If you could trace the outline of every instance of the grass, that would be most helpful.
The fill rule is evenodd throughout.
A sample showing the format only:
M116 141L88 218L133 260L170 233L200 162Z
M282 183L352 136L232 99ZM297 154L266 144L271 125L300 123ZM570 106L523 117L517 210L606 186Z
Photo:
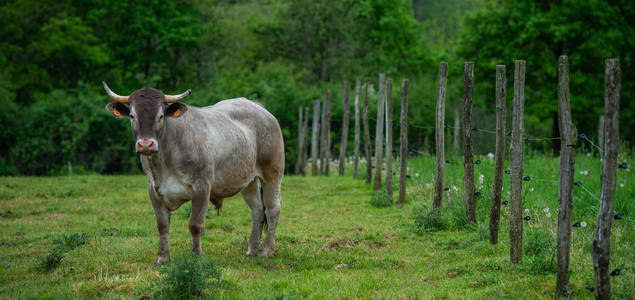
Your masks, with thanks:
M557 210L557 183L536 180L557 180L558 159L535 156L526 157L525 173L533 179L524 183L524 205L531 220L525 222L525 255L522 265L509 265L508 206L503 207L499 245L488 244L487 219L493 161L481 156L482 164L476 166L477 189L481 192L477 207L478 224L468 225L460 222L462 195L462 163L457 159L447 165L446 186L450 187L444 198L444 208L440 216L443 225L436 230L416 231L414 215L432 203L434 159L423 156L409 161L408 203L404 206L375 207L370 204L373 194L370 186L350 176L311 177L286 176L282 187L283 205L277 236L276 254L273 259L244 257L250 226L249 210L240 197L227 199L219 216L210 210L203 239L203 257L212 259L226 285L223 289L203 290L202 295L238 299L353 298L510 298L551 299L555 288L555 274L549 269L551 252L546 237L555 237ZM147 195L144 176L88 176L33 178L0 178L0 298L106 298L110 299L152 297L160 294L160 282L166 279L166 270L152 265L159 244L154 214ZM573 228L571 260L571 278L575 298L591 299L593 295L584 288L594 283L590 252L598 204L593 195L599 196L600 163L598 158L581 155L576 159L576 177L591 193L575 189L573 222L586 222L588 226ZM635 188L633 172L619 169L616 208L625 218L613 221L611 262L612 268L622 268L621 276L612 277L612 289L616 298L633 298L632 284L635 280L633 221ZM171 258L176 262L189 254L191 244L186 215L189 203L173 213L170 234ZM80 247L69 247L57 267L48 272L41 270L38 261L59 244L60 238L74 233L88 237ZM506 176L504 195L510 189ZM484 175L482 187L478 180L480 173ZM589 175L579 175L587 169Z

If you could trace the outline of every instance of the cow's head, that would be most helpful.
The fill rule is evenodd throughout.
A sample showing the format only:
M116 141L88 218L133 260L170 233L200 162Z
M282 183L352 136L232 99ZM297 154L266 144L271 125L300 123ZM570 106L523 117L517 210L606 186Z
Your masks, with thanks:
M130 96L120 96L111 91L105 82L103 82L104 88L109 96L115 101L108 104L105 108L115 116L121 118L129 118L133 135L136 141L136 152L145 155L149 155L159 150L159 140L165 124L164 119L166 117L178 118L184 114L187 110L187 106L178 102L188 96L191 92L190 89L179 95L166 95L161 91L151 88L144 88L134 91Z

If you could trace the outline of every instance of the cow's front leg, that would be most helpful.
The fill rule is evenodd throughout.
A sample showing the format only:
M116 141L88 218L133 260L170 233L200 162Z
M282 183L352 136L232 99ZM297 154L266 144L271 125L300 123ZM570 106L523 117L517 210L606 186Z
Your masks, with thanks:
M192 199L192 206L189 221L189 229L192 236L192 253L197 254L202 254L201 241L201 236L204 230L205 220L210 198L210 183L198 183L194 188Z
M160 202L159 197L155 192L151 186L149 192L151 200L155 213L157 221L157 227L160 237L159 242L159 246L157 256L154 265L160 265L165 263L170 260L169 242L168 240L170 223L170 211Z

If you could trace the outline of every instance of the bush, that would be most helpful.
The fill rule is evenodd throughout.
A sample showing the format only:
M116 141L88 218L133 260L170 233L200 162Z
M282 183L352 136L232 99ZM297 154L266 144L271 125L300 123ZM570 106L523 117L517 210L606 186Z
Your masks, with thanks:
M161 299L185 299L206 298L210 296L209 293L213 293L222 288L228 286L227 282L221 279L221 272L211 259L207 259L199 255L184 255L179 259L161 268L160 273L164 276L159 284L160 290L158 290L155 296ZM203 294L204 290L208 290L206 294Z
M370 202L369 202L371 206L380 208L381 207L386 207L394 205L392 199L385 190L380 190L376 192L375 191L371 198Z
M446 225L442 215L440 209L431 208L424 204L416 206L413 210L412 218L414 221L413 231L418 234L422 234L426 232L438 231L446 228Z
M70 234L64 235L58 237L53 240L53 242L56 246L50 250L48 254L39 258L39 267L45 271L49 272L57 268L61 263L66 253L71 251L76 248L86 243L91 239L88 235L81 233L74 233Z

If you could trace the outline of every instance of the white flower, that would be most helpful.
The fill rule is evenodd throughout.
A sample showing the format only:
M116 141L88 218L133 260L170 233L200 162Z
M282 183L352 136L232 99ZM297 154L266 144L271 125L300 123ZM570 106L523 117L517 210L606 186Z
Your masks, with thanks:
M431 186L431 184L430 183L426 183L426 188L428 188L428 190Z
M589 171L587 170L582 170L581 172L580 170L580 175L588 175L589 173Z
M586 227L587 225L588 224L584 221L583 222L582 221L580 225L582 226L580 227Z
M492 154L491 152L487 154L488 159L492 160L493 158L494 160L494 156L495 157L493 153Z
M586 156L591 157L591 153L590 152L586 154L588 155Z
M415 177L419 177L419 173L415 173Z
M529 209L525 209L524 211L526 215L527 214L529 213Z
M484 176L485 175L481 174L479 176L479 185L480 185L482 186L484 182Z
M549 213L550 209L547 207L543 209L543 212L548 213Z
M547 218L551 217L551 213L547 212L546 215L546 217L549 217Z
M458 188L457 187L453 185L452 188L454 191L458 191Z
M533 192L534 190L533 186L532 188L529 189L530 192Z
M620 183L620 187L623 188L624 186L624 184L622 183Z

